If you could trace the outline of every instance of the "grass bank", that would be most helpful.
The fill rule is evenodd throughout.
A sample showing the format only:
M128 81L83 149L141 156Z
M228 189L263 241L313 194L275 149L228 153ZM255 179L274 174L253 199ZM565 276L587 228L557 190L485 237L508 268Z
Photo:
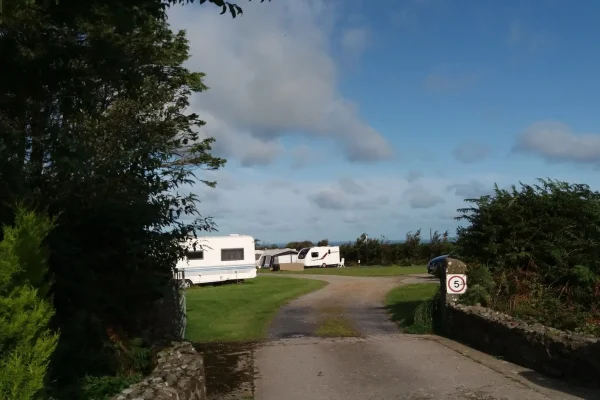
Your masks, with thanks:
M259 274L296 274L319 275L329 275L348 276L367 277L390 276L408 275L410 274L427 273L426 266L413 266L409 267L393 266L371 266L367 267L358 267L336 268L312 268L301 271L272 271L263 269L259 270Z
M186 339L195 342L213 342L218 341L239 342L259 340L265 338L270 321L280 307L296 297L321 288L327 284L323 281L272 277L258 277L240 284L231 284L212 287L195 287L187 290L186 294L187 306L187 319Z
M424 326L424 324L416 323L414 318L417 307L433 297L438 289L439 284L431 283L421 283L402 286L396 288L387 293L385 300L385 304L388 310L391 314L392 320L397 323L403 332L416 334L431 333L431 326Z

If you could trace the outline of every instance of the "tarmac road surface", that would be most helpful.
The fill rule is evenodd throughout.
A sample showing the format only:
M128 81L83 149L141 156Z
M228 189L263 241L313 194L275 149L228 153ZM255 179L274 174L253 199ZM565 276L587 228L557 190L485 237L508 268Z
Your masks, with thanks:
M356 277L313 275L282 275L292 278L322 279L329 283L325 288L296 299L281 309L272 324L269 341L248 350L253 373L244 390L225 397L211 396L215 398L269 400L483 400L600 399L600 392L573 388L541 376L537 373L479 352L447 339L429 335L405 335L390 321L383 306L385 293L398 285L430 281L436 282L425 274L399 277ZM332 306L350 321L359 337L327 338L314 337L319 322Z

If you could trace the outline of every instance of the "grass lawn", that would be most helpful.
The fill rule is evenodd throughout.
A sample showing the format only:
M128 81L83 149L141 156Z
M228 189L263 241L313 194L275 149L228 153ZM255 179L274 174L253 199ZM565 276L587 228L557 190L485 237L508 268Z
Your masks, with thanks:
M419 326L414 324L414 313L416 308L425 301L431 299L438 288L440 284L430 283L423 283L421 284L415 284L400 286L387 293L385 300L385 304L392 316L392 320L396 322L405 333L430 333L430 327Z
M423 273L427 273L426 266L413 266L409 267L393 266L371 266L367 267L357 267L335 268L312 268L301 271L271 271L267 269L260 269L258 274L297 274L330 275L375 277L378 276L393 276Z
M280 307L300 295L319 289L326 285L324 281L270 277L258 277L239 284L232 284L210 287L194 287L186 291L187 311L187 320L186 339L195 342L211 342L220 341L239 342L260 340L265 338L270 321Z

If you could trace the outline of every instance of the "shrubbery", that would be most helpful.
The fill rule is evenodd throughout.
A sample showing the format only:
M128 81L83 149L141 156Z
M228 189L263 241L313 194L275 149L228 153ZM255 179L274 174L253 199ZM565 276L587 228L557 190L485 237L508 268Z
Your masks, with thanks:
M371 265L399 265L403 266L424 265L432 258L444 254L452 253L454 246L447 231L441 234L437 231L433 232L430 242L423 242L420 231L406 233L405 240L401 243L392 243L384 237L378 238L368 238L366 234L362 234L354 243L348 243L340 246L341 255L345 260L346 265L357 265L360 259L360 265L366 266ZM289 242L286 247L298 249L315 245L309 241ZM328 239L320 240L318 245L329 245Z
M212 230L213 222L199 214L197 197L190 193L190 184L216 184L193 174L222 167L226 160L211 156L212 139L199 136L199 128L205 123L188 109L191 94L205 90L201 74L184 68L190 50L184 32L173 32L166 19L166 2L156 0L90 1L83 3L60 1L26 1L5 9L0 25L3 72L0 76L0 225L14 225L15 215L10 203L21 198L56 218L56 226L48 236L48 266L54 280L52 295L56 312L51 321L53 329L60 330L60 340L52 356L48 389L52 396L63 399L89 399L85 387L106 386L101 376L124 378L143 372L150 347L136 344L139 337L153 341L157 317L153 305L161 299L172 277L172 269L184 252L178 242L201 231ZM35 274L29 281L37 287L39 298L46 290ZM52 314L39 306L41 325ZM39 357L46 357L48 348L39 349ZM32 378L28 382L36 388L39 382Z
M50 288L48 277L47 256L43 242L53 226L52 219L18 208L15 217L14 227L3 226L3 239L0 243L0 398L8 400L26 400L40 398L44 387L49 360L57 344L58 335L49 329L49 324L54 312L48 293Z
M540 180L538 185L522 185L519 189L513 186L510 190L502 190L496 187L494 194L470 201L474 206L460 210L461 218L470 224L458 230L457 249L458 257L469 264L469 290L461 299L467 303L480 303L525 319L534 320L553 327L598 335L600 330L600 193L592 190L586 185L547 180Z

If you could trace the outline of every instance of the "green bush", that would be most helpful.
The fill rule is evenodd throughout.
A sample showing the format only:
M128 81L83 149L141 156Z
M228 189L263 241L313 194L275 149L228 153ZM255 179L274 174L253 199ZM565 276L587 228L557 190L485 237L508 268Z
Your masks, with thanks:
M47 296L49 288L46 263L47 257L42 243L52 228L54 223L46 217L18 208L16 214L14 227L3 227L3 239L0 245L0 398L8 400L25 400L39 398L43 389L49 360L57 344L58 336L49 329L49 322L55 312Z
M94 377L88 376L84 377L81 387L81 399L92 400L104 400L118 393L141 380L141 376L137 374L133 375L125 376L108 376Z
M469 289L461 300L470 304L480 303L525 319L535 321L558 328L588 333L600 334L600 206L600 192L593 191L586 185L540 179L537 185L521 185L520 189L514 186L509 190L502 190L496 187L493 195L467 200L473 206L459 210L462 215L459 219L469 222L468 226L459 228L456 242L458 257L470 265L476 265L469 272Z
M466 293L460 297L461 304L474 305L478 304L487 307L491 305L493 291L496 286L493 275L487 266L484 266L476 263L474 266L469 266L467 271L468 277L468 287Z
M420 229L415 232L411 232L407 233L404 241L400 243L392 243L384 237L378 238L368 238L366 234L362 234L354 243L348 243L340 246L340 251L345 260L348 265L356 265L358 260L361 260L361 265L398 265L403 266L422 265L427 263L431 259L438 256L451 253L454 247L453 243L450 239L448 231L440 234L438 231L433 232L429 242L423 242ZM287 244L287 247L300 248L296 246L307 244L304 242L292 242Z

